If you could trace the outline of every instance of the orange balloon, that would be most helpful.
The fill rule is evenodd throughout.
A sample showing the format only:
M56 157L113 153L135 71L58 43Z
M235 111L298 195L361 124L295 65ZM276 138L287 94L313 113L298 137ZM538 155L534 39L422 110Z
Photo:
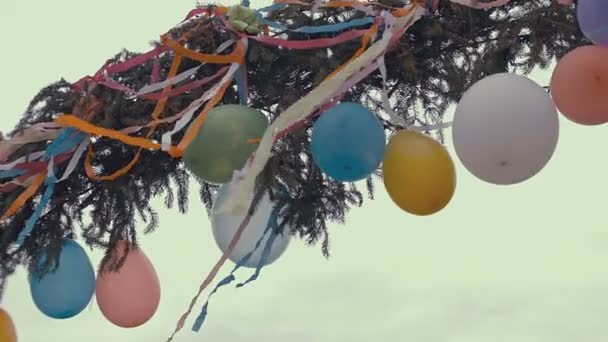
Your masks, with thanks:
M551 94L558 109L565 117L574 122L585 125L596 125L608 122L608 48L590 45L577 48L565 55L558 63L553 73L551 81Z
M397 133L391 138L387 146L383 166L384 185L391 199L402 209L409 213L422 216L433 214L443 209L450 201L455 191L456 183L455 166L447 150L435 140L418 132L406 130Z
M142 325L152 318L160 304L160 285L155 269L141 249L130 249L122 268L117 272L109 271L106 265L99 274L96 283L96 300L103 315L111 322L119 327L130 328ZM111 257L110 265L124 255L126 247L126 242L119 242Z
M17 342L17 336L15 328L12 319L8 313L8 312L0 308L0 342Z

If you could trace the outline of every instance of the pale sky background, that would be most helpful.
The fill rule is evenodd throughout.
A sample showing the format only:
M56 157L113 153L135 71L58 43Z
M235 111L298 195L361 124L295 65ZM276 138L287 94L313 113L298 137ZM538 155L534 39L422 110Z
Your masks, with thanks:
M281 260L264 270L260 279L243 289L224 288L213 297L208 321L199 334L190 331L194 316L175 341L361 342L374 341L449 342L604 342L608 336L608 272L604 266L608 257L608 231L604 209L605 190L608 186L608 158L605 152L607 127L579 127L562 118L559 146L549 165L536 178L515 187L497 187L478 181L465 171L449 148L457 164L458 188L451 204L436 216L420 218L404 213L392 203L378 182L378 198L349 213L346 225L331 225L332 258L324 260L318 246L308 248L302 241L293 241ZM93 74L106 59L124 47L137 51L147 50L149 41L183 19L195 2L189 0L3 1L0 11L0 33L3 44L0 62L1 131L10 131L37 90L61 77L73 82L85 74ZM197 193L192 191L190 212L186 215L163 209L159 200L160 227L156 233L142 238L142 247L155 265L161 280L162 300L157 314L145 327L121 330L104 320L95 303L74 319L57 322L40 314L33 304L23 268L10 280L1 305L13 316L21 342L57 341L68 342L127 341L142 342L166 340L200 283L221 254L213 241L210 225ZM542 85L548 84L549 72L538 72L533 78ZM95 265L100 261L100 251L89 253ZM219 273L222 278L231 268L230 264ZM254 8L269 3L252 1ZM241 272L239 280L251 273ZM200 312L201 301L193 314Z

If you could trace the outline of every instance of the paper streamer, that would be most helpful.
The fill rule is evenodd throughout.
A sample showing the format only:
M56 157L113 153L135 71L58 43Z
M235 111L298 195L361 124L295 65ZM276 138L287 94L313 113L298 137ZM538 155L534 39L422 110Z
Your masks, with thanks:
M314 111L319 104L328 101L328 94L332 94L350 77L377 59L388 47L389 43L388 39L382 39L374 44L359 57L350 63L335 76L324 81L307 95L291 106L274 121L266 131L255 153L252 162L244 168L245 177L241 180L232 183L225 203L219 208L218 212L228 212L235 215L244 215L247 210L245 203L251 203L256 177L263 169L266 163L271 156L271 150L277 133ZM406 29L427 12L424 8L414 5L416 9L408 15L397 19L395 24L389 31L393 34L399 34Z
M364 36L367 30L352 30L339 34L338 36L331 38L322 38L305 40L295 41L278 38L268 37L247 37L250 39L255 40L261 43L268 45L291 49L317 49L330 47L350 41ZM246 35L241 33L239 35L246 38Z
M161 139L162 145L162 150L169 151L172 143L172 136L183 129L191 120L194 114L202 104L217 96L222 86L228 84L232 79L237 70L240 68L240 64L234 63L230 67L220 82L201 96L200 98L192 102L181 114L183 114L171 131L164 133Z
M342 31L357 27L369 25L374 23L375 19L374 17L367 17L355 19L349 21L333 24L314 26L303 26L296 29L290 29L275 21L266 20L262 17L261 13L257 13L258 15L258 19L268 26L282 31L286 31L298 33L308 34L329 33L333 33Z
M171 342L177 333L184 327L186 319L192 311L201 294L211 283L221 268L235 248L244 230L249 223L252 216L248 214L242 222L226 250L210 272L205 278L199 288L198 292L191 301L191 302L187 310L180 318L172 335L168 338L167 342Z
M32 215L26 222L25 226L18 236L16 243L20 247L24 242L27 237L31 234L36 223L40 217L43 211L46 207L52 196L57 179L53 176L47 178L45 183L47 187L40 202Z

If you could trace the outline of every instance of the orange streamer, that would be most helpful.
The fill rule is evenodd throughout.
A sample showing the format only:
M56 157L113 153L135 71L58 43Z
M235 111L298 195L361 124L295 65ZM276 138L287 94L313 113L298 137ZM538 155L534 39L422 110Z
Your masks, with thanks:
M19 195L17 199L10 206L0 219L5 219L15 214L20 208L24 206L29 199L34 196L37 191L45 181L47 174L46 170L38 175L25 191Z
M207 54L201 53L188 49L184 47L180 44L175 41L171 40L167 38L164 43L167 46L174 50L178 54L184 57L197 61L204 63L219 64L229 64L233 63L244 64L244 56L236 53L231 54L227 55L221 55Z
M355 59L361 55L368 47L372 37L378 32L378 24L373 24L363 37L362 40L361 46L349 60L338 68L324 79L328 79L334 76L343 69L350 63Z
M56 119L56 122L62 125L76 128L81 131L93 135L116 139L129 145L144 148L157 150L161 148L161 144L155 143L148 139L130 136L121 132L93 125L86 121L78 118L72 115L66 114Z

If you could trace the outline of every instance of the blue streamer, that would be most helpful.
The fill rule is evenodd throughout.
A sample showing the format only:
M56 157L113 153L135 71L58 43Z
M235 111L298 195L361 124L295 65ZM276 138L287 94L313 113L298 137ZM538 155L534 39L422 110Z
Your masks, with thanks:
M247 71L245 65L239 67L239 68L235 74L235 80L237 85L239 100L241 105L247 105L248 99L247 75Z
M280 4L274 4L257 10L257 12L269 12L274 11L281 10L287 7L287 4L283 4L279 3Z
M52 196L54 191L55 185L58 181L54 174L56 170L50 170L54 172L49 173L45 182L46 188L41 200L34 212L27 220L25 226L20 233L16 242L19 246L23 244L26 238L30 235ZM68 128L63 130L47 148L44 158L46 160L50 160L55 157L70 150L78 145L87 135L72 128Z
M200 313L197 317L192 327L193 331L198 332L201 328L206 320L210 298L217 292L219 288L228 285L234 281L235 279L234 273L245 264L259 248L268 232L272 230L271 234L268 239L265 245L259 262L255 272L248 280L243 283L237 285L237 288L243 287L248 283L257 279L265 262L268 258L273 244L278 234L278 220L279 214L283 207L276 205L273 209L268 221L267 226L259 240L256 243L253 249L239 260L229 275L219 282L218 283L215 288L209 295Z
M17 245L21 246L23 243L26 237L30 235L36 223L50 200L53 193L55 185L58 180L52 175L46 179L45 183L47 186L44 194L38 206L32 215L27 221L24 228L20 233L17 240Z
M204 305L201 312L194 322L192 329L193 331L198 332L204 323L206 319L208 310L209 299ZM210 293L209 298L216 292L221 287L229 284L235 280L235 275L231 274L218 283L214 290Z
M5 179L17 177L25 173L26 171L27 170L19 169L12 169L8 170L0 171L0 180L3 179Z
M47 159L51 157L57 156L70 150L78 145L86 135L82 132L78 132L73 128L68 128L63 130L47 148L45 155Z
M288 31L300 33L310 34L321 33L333 33L342 31L353 28L367 25L371 24L375 22L375 18L371 17L366 17L362 18L354 19L350 21L340 23L316 26L303 26L296 29L289 29L278 22L265 19L259 11L256 13L256 17L262 22L270 27L280 30L284 31Z

